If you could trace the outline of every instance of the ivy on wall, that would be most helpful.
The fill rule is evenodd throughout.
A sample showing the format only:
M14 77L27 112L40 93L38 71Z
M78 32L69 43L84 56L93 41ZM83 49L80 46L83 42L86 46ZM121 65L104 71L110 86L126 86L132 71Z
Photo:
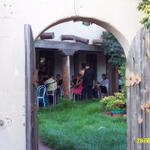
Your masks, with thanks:
M138 8L138 10L143 12L143 16L141 20L141 23L145 25L144 26L147 28L150 28L150 0L143 0L139 3Z

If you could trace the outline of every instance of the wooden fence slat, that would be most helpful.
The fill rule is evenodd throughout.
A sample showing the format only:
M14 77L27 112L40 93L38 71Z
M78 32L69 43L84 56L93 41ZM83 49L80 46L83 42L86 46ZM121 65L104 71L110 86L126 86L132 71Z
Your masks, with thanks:
M148 102L150 102L150 31L144 28L142 28L139 33L138 33L134 39L129 51L129 54L127 58L127 65L126 76L133 77L129 74L134 74L139 76L141 79L141 81L131 86L131 84L127 87L128 107L127 114L128 112L128 150L150 150L150 144L138 144L136 140L138 139L136 138L150 138L150 113L146 112L146 110L141 109L144 104Z

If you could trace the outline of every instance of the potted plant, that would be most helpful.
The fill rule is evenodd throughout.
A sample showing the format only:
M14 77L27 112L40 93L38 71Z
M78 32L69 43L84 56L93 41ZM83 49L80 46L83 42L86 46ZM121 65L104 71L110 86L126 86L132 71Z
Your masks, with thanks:
M115 93L114 96L112 96L104 97L100 102L105 108L105 113L113 116L120 116L126 113L126 101L125 97L123 93Z
M108 103L107 102L106 108L107 110L111 110L112 115L114 116L115 114L115 116L119 115L119 116L126 113L126 112L125 108L121 107L125 105L125 102L121 100L115 99L117 100L113 100Z
M115 98L114 96L106 96L108 97L104 97L101 101L100 99L101 106L102 104L105 110L105 114L110 115L112 115L111 109L109 109L106 107L108 103L116 99Z

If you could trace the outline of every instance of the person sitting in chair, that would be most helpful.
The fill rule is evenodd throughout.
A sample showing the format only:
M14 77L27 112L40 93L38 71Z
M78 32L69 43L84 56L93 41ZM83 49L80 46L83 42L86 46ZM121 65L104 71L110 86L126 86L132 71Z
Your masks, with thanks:
M56 77L57 86L57 90L56 93L58 97L63 96L63 80L60 74L57 74Z
M107 78L106 74L102 74L102 81L100 83L100 88L101 96L103 97L108 95L109 87L109 80Z
M51 95L55 95L55 94L57 87L57 82L53 79L53 75L49 75L49 79L44 82L45 86L46 84L47 90L47 94L49 97L49 102L52 103L53 101L53 96Z

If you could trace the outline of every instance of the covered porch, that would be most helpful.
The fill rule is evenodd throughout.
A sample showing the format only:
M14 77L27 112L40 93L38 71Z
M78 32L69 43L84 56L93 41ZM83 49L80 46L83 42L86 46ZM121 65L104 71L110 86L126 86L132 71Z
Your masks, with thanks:
M58 74L62 75L64 87L64 95L65 97L69 97L71 92L69 91L71 90L70 85L72 76L73 76L79 73L81 69L82 64L84 63L88 63L94 71L95 73L96 81L101 81L101 77L104 72L109 78L109 93L110 95L117 91L118 91L118 73L117 69L112 67L107 61L107 59L104 53L105 45L100 41L96 41L95 39L92 44L88 44L88 40L80 37L77 37L78 41L74 41L74 40L74 36L67 35L63 35L62 41L47 40L47 36L48 34L44 35L42 35L41 39L39 39L35 41L36 56L36 65L38 70L43 69L43 71L48 75L52 73L54 77ZM43 67L41 67L41 61L45 61ZM70 40L72 37L73 41L68 41L67 41L69 36L69 40Z

